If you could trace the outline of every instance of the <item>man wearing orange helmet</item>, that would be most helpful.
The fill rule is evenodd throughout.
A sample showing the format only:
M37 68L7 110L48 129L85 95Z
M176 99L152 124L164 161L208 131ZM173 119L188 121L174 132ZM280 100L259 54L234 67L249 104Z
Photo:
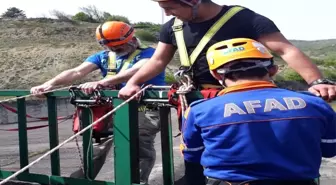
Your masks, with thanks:
M75 68L64 71L52 79L41 85L31 88L31 93L38 95L46 91L50 90L59 85L69 84L76 80L80 79L92 72L96 70L100 70L103 77L100 81L84 83L78 86L85 92L89 94L97 88L102 87L112 86L117 89L120 89L134 73L138 71L147 60L152 57L155 49L141 44L140 40L134 36L135 31L133 27L123 22L115 21L109 21L98 26L96 30L96 38L99 43L105 49L90 56L81 64ZM139 129L140 181L146 183L155 162L156 154L154 147L154 140L160 128L158 111L153 107L148 110L139 112ZM162 71L154 77L143 83L157 85L165 85L165 73ZM99 107L92 107L93 116L97 115L101 115L101 111L106 112L105 109L111 110L111 107ZM108 152L112 142L100 144L107 148L101 150ZM74 131L79 131L79 119L75 119L74 127ZM93 132L100 132L99 128L106 128L98 125L97 127L93 127ZM73 173L76 177L84 175L79 172ZM99 151L103 146L94 147ZM101 167L94 166L99 169L94 172L98 173Z
M227 88L219 92L218 96L211 99L195 101L188 108L183 118L182 135L183 140L182 149L185 160L194 163L200 163L204 168L204 175L208 177L207 185L316 185L314 179L318 178L322 157L329 158L336 156L336 113L323 99L307 92L301 93L279 88L273 83L272 78L277 72L277 67L274 63L273 58L265 46L255 40L244 38L239 38L218 42L209 48L206 55L211 75ZM197 182L193 185L204 184L206 182ZM195 172L194 176L197 176L199 172ZM190 170L191 176L194 171Z

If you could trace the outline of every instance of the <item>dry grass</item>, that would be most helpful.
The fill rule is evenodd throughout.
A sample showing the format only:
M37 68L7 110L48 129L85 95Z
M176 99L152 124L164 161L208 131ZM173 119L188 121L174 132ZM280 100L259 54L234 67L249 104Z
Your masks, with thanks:
M95 29L98 24L90 23L71 23L48 19L15 20L9 21L0 19L0 89L29 89L33 86L41 84L63 71L71 68L80 64L90 55L102 49L95 40ZM173 60L168 67L167 72L170 73L176 71L179 64L177 51ZM96 80L101 78L98 71L91 74L77 83L88 81ZM285 86L299 88L301 90L307 88L303 85L294 82L282 84ZM155 44L149 43L145 43L147 44L155 47Z
M29 89L31 86L38 85L53 77L62 71L73 67L83 62L85 58L101 49L95 41L94 36L95 25L73 25L69 23L63 23L51 21L40 22L36 20L34 21L12 21L0 22L0 89ZM85 80L97 79L99 75L97 72L88 76Z
M41 84L63 71L69 69L78 65L86 59L90 55L103 49L97 43L95 39L95 29L97 24L88 23L74 24L52 20L40 19L35 20L21 21L0 21L0 89L29 89L33 86ZM96 71L80 81L78 83L100 79L100 72ZM151 43L145 43L147 44L156 47ZM175 68L171 66L170 69Z

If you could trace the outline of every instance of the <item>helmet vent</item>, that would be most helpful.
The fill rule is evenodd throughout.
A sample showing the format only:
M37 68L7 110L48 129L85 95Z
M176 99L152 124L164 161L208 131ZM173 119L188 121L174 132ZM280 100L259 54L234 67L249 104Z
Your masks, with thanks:
M244 45L248 42L236 42L238 43L233 43L233 46L237 46Z
M227 49L229 47L226 45L218 47L214 50L218 50Z

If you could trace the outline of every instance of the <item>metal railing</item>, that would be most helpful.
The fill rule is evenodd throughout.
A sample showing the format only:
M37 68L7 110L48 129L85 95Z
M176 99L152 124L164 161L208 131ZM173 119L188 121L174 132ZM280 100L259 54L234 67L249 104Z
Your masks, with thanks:
M138 122L137 115L139 103L135 101L131 101L116 111L114 118L113 134L114 140L114 169L115 177L114 181L104 181L74 178L61 176L60 155L58 150L50 155L51 163L51 175L31 173L27 170L16 177L16 179L21 181L32 182L43 184L79 184L83 185L87 184L96 185L131 185L139 184L139 160L137 156L138 152ZM153 87L153 90L146 90L142 102L147 102L155 103L159 108L159 112L161 124L161 139L163 178L164 185L170 185L174 184L174 163L172 137L172 129L170 119L170 108L167 104L167 87L163 90L158 87ZM25 98L17 99L18 123L19 149L20 161L20 167L23 168L29 164L28 151L27 125L26 110L26 102ZM46 94L47 99L50 149L54 148L59 144L57 112L56 98L61 97L70 97L69 91L57 91ZM86 130L83 135L84 171L92 179L93 175L93 153L92 142L89 142L91 138L91 130ZM26 90L1 90L0 97L5 96L15 96L17 97L29 95L31 93ZM114 107L119 105L124 101L117 98L118 91L100 91L103 96L112 97ZM89 109L83 108L82 121L84 127L89 126L92 114ZM0 179L6 178L16 172L2 170L0 165ZM199 97L200 93L193 93L191 97Z
M45 184L85 184L98 185L102 184L107 185L130 185L139 184L139 160L137 156L138 152L138 121L137 117L139 103L133 100L121 107L115 112L113 129L114 145L114 167L115 179L110 181L105 181L74 178L61 176L60 154L58 149L50 155L51 163L51 175L31 173L27 170L17 176L15 180ZM163 179L165 185L169 185L174 184L174 173L172 141L172 133L170 121L170 108L164 105L167 99L167 95L166 91L147 91L144 95L144 101L152 101L158 102L161 125L161 136ZM17 100L19 145L20 165L21 169L29 164L28 151L27 125L26 110L26 101L24 97ZM50 150L59 144L58 129L57 110L56 97L70 97L69 91L56 91L47 94L47 99L49 131L49 140ZM91 128L83 133L83 154L84 172L91 179L93 179L93 149L91 139ZM26 90L1 90L0 96L15 96L17 97L29 95L31 93ZM117 98L117 91L102 91L101 94L113 98L113 106L116 107L124 101ZM91 111L87 108L83 108L82 121L84 127L90 125L91 116ZM2 170L0 165L0 179L4 179L16 172Z

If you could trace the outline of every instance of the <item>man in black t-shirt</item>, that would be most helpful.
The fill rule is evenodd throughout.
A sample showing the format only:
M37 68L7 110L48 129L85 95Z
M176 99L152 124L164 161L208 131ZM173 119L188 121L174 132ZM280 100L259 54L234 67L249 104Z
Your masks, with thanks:
M282 57L284 61L304 78L310 86L309 91L329 101L336 98L336 85L333 85L331 81L324 79L316 66L311 62L309 58L305 55L296 47L291 44L281 33L275 24L269 19L247 8L244 8L225 23L205 46L197 57L192 67L194 83L201 89L203 84L207 84L220 85L211 75L209 71L205 55L208 48L215 43L225 40L235 38L250 38L258 41L272 51ZM167 16L175 16L171 20L164 24L161 30L160 39L155 52L151 59L127 82L126 86L119 91L119 98L128 99L141 89L139 85L163 71L168 64L172 59L177 49L176 37L172 28L174 22L176 18L183 21L183 33L184 41L188 55L191 54L205 34L213 25L218 20L233 6L221 6L209 0L152 0L158 2L161 8L163 8ZM195 164L185 162L185 176L188 184L197 185L205 185L205 179L202 172L202 166Z
M279 30L275 24L271 20L248 9L245 8L235 16L232 17L227 23L223 25L207 44L204 48L195 62L193 66L194 76L194 82L197 84L212 84L214 85L219 84L217 80L213 78L209 72L205 54L209 47L217 42L233 38L245 38L258 39L262 35L279 32ZM184 39L187 50L189 56L205 34L211 26L215 24L215 22L233 6L222 6L218 14L214 16L214 17L202 22L186 22L183 27L184 33ZM177 49L177 45L176 40L172 27L174 22L174 18L164 24L161 30L160 37L160 42L172 45Z
M258 41L280 56L296 71L311 85L309 91L330 101L336 98L336 86L331 84L329 80L324 79L318 68L311 62L309 58L287 40L272 21L266 17L254 12L247 8L245 8L230 19L214 36L203 49L196 59L193 68L195 77L193 79L195 83L203 83L218 84L218 82L210 75L205 57L205 53L209 47L216 42L233 38L250 38ZM140 90L139 85L163 71L168 64L172 59L177 48L176 40L171 27L175 19L175 17L183 21L183 34L189 56L207 31L231 6L222 6L214 3L210 0L180 0L155 0L163 8L167 16L176 16L162 26L160 36L160 40L153 56L128 82L125 87L120 90L119 97L125 99L130 97Z

